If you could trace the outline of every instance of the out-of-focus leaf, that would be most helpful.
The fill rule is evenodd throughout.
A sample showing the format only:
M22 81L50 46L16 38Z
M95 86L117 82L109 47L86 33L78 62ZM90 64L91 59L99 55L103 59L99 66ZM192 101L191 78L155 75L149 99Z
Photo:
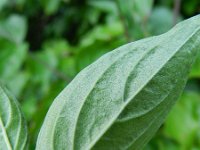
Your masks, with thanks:
M0 11L2 11L2 9L4 6L8 1L6 0L0 0Z
M25 87L25 85L26 85L29 78L30 77L28 73L21 71L19 72L18 72L14 75L13 76L11 79L5 81L5 83L12 92L16 97L19 97L21 93ZM13 86L13 85L17 85L18 86Z
M48 112L39 134L37 142L37 150L67 149L71 150L106 149L126 149L137 150L142 149L145 144L149 141L163 122L166 116L180 95L185 85L189 71L199 49L200 41L200 14L179 24L167 33L154 37L145 39L125 45L103 56L97 61L83 70L60 94L55 100Z
M36 100L36 96L34 95L35 96L29 95L28 99L25 99L22 103L22 109L24 113L27 120L27 121L32 122L34 121L31 120L33 116L37 109L37 105L38 101Z
M46 14L49 15L54 14L52 13L56 12L59 7L61 0L41 0L41 2Z
M58 71L62 72L63 76L67 76L64 78L73 78L76 74L77 73L75 67L75 54L76 52L74 48L70 47L68 43L64 40L60 39L61 40L50 40L45 43L44 42L43 48L44 50L51 51L54 55L58 61L57 68Z
M69 45L66 40L62 39L51 39L53 40L49 40L44 43L42 47L44 50L51 51L55 53L56 55L60 55L63 54L63 55L68 52L72 52L73 50Z
M149 29L152 34L155 35L161 34L169 30L173 25L173 14L172 10L169 9L165 7L161 7L161 6L159 7L155 7L152 12L149 19Z
M135 40L140 39L146 36L147 36L146 25L151 10L153 5L153 0L137 0L131 1L133 0L127 0L125 4L124 1L125 0L116 0L119 10L119 15L121 18L121 20L124 25L124 29L126 30L129 40Z
M12 92L15 96L19 97L22 91L23 90L28 79L28 73L25 71L22 72L22 68L26 59L27 55L27 51L28 47L27 44L23 43L19 44L16 44L12 42L8 41L4 39L3 41L1 38L0 43L0 67L0 81L6 85Z
M0 86L0 149L3 150L23 150L26 148L27 144L27 129L26 124L18 104L17 100L1 85ZM12 86L17 86L15 85L14 85Z
M196 135L200 134L200 96L198 93L190 92L185 92L182 96L177 105L175 106L167 119L166 123L165 124L165 132L167 135L169 137L175 140L181 145L180 149L184 149L184 150L188 149L192 149L193 145L194 147L195 145L195 140L200 140L200 138ZM196 145L196 146L200 147L200 145Z
M33 115L37 109L37 103L48 93L51 86L52 82L56 77L55 75L54 77L54 70L57 64L57 60L56 57L53 52L46 50L44 51L35 53L31 53L27 56L27 60L25 65L26 71L29 77L27 82L28 82L25 87L25 91L21 96L23 100L22 107L28 120L32 119Z
M19 6L21 7L22 6L25 4L26 0L15 0L15 3ZM13 1L10 1L11 4Z
M147 21L148 18L151 12L153 4L153 0L134 0L133 3L133 14L135 21L140 22L140 23L146 21Z
M117 37L122 36L123 32L123 27L120 22L113 22L113 24L109 24L109 23L105 25L98 26L89 32L84 36L83 37L83 38L80 44L80 47L84 47L89 46L93 44L98 40L99 41L108 41L112 40L112 39Z
M94 25L98 23L100 16L102 12L98 9L96 9L92 7L93 8L89 8L85 15L85 17L88 21L90 24Z
M56 78L53 73L55 68L57 65L58 61L56 57L53 52L46 50L41 52L36 53L32 53L30 54L26 64L27 70L32 76L30 81L33 85L31 86L36 86L36 89L38 89L38 92L41 93L45 94L48 90L50 87L50 81L54 78ZM32 88L34 87L29 87Z
M117 12L118 12L115 2L111 0L89 0L88 3L90 5L98 9L99 9L104 12L110 13L117 16Z
M27 53L27 45L25 44L16 45L10 42L6 41L0 41L0 60L0 76L1 80L8 80L14 76L20 68L25 60Z
M125 4L124 1L125 0L116 0L116 4L118 7L118 13L120 20L121 18L121 23L123 24L124 28L124 32L126 32L126 37L127 35L128 40L138 39L138 37L144 36L141 33L141 28L136 25L133 15L133 1L131 0L127 0Z
M118 18L118 9L116 4L115 1L111 0L89 0L88 3L88 5L93 7L95 11L96 10L97 10L101 13L103 12L107 14L106 17L106 21L108 22L112 22L117 20ZM93 14L88 14L90 19L89 19L90 21L91 17L96 17L94 15L98 16L97 15L97 12L96 14L91 12ZM93 18L94 21L95 18ZM113 22L112 24L114 24Z
M26 35L27 29L26 19L24 17L17 15L12 15L5 20L1 20L0 23L0 37L3 38L7 39L15 43L21 43L24 39Z

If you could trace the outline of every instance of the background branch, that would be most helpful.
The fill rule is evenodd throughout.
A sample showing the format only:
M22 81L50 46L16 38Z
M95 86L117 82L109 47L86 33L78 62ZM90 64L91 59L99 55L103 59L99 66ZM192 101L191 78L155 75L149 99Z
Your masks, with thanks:
M174 25L178 22L178 18L180 14L181 0L174 0L174 12L173 25Z

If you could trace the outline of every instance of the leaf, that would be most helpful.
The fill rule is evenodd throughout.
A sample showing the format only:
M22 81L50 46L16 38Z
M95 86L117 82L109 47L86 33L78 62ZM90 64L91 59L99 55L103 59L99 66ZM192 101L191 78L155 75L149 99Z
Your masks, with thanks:
M0 86L0 149L3 150L23 150L26 148L27 142L27 129L25 121L21 113L18 102L17 101L1 84Z
M118 7L119 13L119 17L122 19L124 27L126 27L127 32L126 34L127 40L130 40L142 38L140 37L144 35L143 34L140 27L136 22L136 21L133 15L133 1L131 0L127 0L127 1L125 4L123 0L116 0L116 4ZM125 30L124 32L126 32ZM135 1L134 2L135 4Z
M190 74L190 78L200 78L200 53L199 53L197 58L192 68L192 70Z
M10 42L4 41L0 42L0 50L1 48L0 57L0 77L4 79L8 79L14 75L15 75L17 71L19 71L21 67L25 60L27 53L27 45L25 44L16 45Z
M44 52L52 53L52 56L56 57L56 62L53 68L57 68L58 71L61 71L64 76L66 76L65 78L69 77L71 78L75 76L76 75L75 64L75 60L74 56L75 56L74 52L74 48L69 45L66 41L67 40L59 39L50 40L45 42L43 45ZM51 59L50 59L48 60L53 60Z
M96 8L97 9L101 10L101 11L109 13L116 16L117 15L117 11L118 11L114 1L110 0L89 0L88 3L89 5Z
M61 0L43 0L42 2L41 0L42 7L43 5L44 10L47 15L50 15L54 13L58 10Z
M18 97L20 95L21 91L26 83L28 77L24 71L22 74L21 70L23 65L26 58L28 46L25 44L21 44L17 45L5 40L0 40L0 63L0 81L6 85L11 91L14 95ZM13 85L17 85L18 86L13 86Z
M1 0L0 3L0 11L2 11L3 7L6 5L7 1L8 0Z
M197 53L200 43L200 17L199 15L177 25L171 30L165 34L145 39L125 45L105 55L79 73L75 78L60 94L55 100L48 112L38 137L36 149L41 150L65 149L70 150L87 150L89 149L100 150L104 149L109 150L113 149L118 150L123 150L127 149L136 150L142 149L144 145L148 142L163 122L166 116L180 95L185 85L189 71Z
M27 27L26 20L24 17L17 15L13 14L15 15L12 15L5 20L4 21L0 21L0 37L3 38L4 38L14 43L20 44L19 43L23 42L24 38L25 38L26 34Z
M23 94L22 92L25 87L26 83L27 85L28 80L30 77L30 76L27 72L23 71L19 72L15 75L15 73L12 78L11 77L9 81L4 81L7 86L10 90L16 97L17 98L21 95L19 94ZM17 85L18 86L13 86L13 85Z
M127 38L130 39L140 39L146 36L148 36L148 34L146 30L146 24L150 14L153 4L153 0L127 0L127 1L125 4L123 0L116 0L116 4L118 7L119 11L119 15L121 19L122 22L123 20L124 27L127 31Z
M141 22L148 18L148 16L149 16L152 9L153 4L153 0L134 0L136 1L132 1L133 5L134 10L133 8L134 13L133 13L135 20Z
M153 9L151 16L150 14L149 23L149 29L153 35L156 35L161 34L169 30L173 25L173 14L172 10L169 9L165 7L155 7L157 8Z
M27 62L27 69L32 76L30 83L33 85L29 87L32 94L33 88L37 88L34 90L38 91L39 95L46 93L50 87L49 88L51 81L52 77L56 77L53 74L54 68L56 68L57 64L57 59L53 52L46 50L44 50L44 51L31 54ZM37 87L34 87L35 86Z

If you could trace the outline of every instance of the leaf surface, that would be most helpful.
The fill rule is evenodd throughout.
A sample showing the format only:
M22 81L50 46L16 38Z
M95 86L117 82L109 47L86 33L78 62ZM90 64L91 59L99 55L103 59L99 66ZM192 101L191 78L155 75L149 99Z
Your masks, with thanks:
M27 129L25 121L21 113L17 100L1 85L0 86L0 150L22 150L26 149L27 141Z
M193 66L190 74L190 78L200 78L200 52L199 52L196 60Z
M140 150L151 138L164 121L166 116L180 95L185 85L189 71L195 59L200 43L200 16L198 15L175 26L172 30L162 35L153 37L130 43L126 45L122 46L111 52L106 54L95 62L80 72L75 78L60 94L55 100L48 112L38 138L36 150L42 150L64 149L71 150L86 150L90 149L99 150Z

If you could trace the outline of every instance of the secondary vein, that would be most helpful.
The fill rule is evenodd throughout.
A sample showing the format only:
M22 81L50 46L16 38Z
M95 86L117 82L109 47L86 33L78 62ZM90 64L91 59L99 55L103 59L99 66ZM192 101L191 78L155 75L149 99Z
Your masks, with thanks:
M5 128L2 120L0 116L0 127L2 130L3 135L6 145L8 149L8 150L12 150L11 144L8 138L8 135Z

